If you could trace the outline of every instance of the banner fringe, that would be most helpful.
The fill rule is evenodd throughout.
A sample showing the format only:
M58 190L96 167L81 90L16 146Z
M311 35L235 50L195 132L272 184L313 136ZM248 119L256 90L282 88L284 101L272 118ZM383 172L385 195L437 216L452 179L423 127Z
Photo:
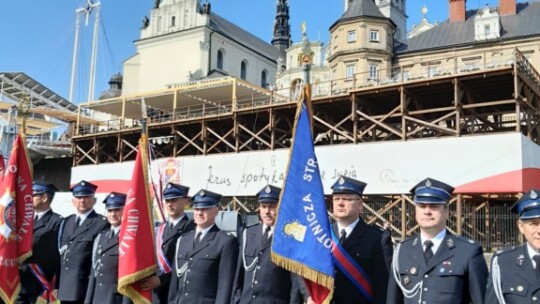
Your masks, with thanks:
M118 283L118 289L117 287L118 292L128 297L133 300L135 304L150 304L152 303L145 298L130 285L134 283L152 275L157 271L157 265L152 265L152 266L132 274L119 278Z
M286 258L272 251L271 256L271 261L277 265L289 271L297 274L309 280L325 287L329 289L332 294L334 284L334 280L331 276L324 274L305 265L291 259Z

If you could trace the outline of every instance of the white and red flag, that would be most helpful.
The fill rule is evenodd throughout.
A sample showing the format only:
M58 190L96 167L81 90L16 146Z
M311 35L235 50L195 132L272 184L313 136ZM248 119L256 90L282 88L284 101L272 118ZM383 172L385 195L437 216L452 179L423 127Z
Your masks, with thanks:
M32 254L33 228L33 217L32 184L33 180L32 175L32 166L26 148L24 136L20 134L16 138L5 170L4 177L0 185L0 298L6 303L14 303L20 290L20 286L19 265Z

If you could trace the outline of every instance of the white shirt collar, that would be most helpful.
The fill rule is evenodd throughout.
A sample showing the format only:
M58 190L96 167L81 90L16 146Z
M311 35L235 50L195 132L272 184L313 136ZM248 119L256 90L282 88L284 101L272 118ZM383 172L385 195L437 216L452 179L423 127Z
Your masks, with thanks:
M208 232L215 224L212 225L202 230L199 230L197 227L195 235L196 237L197 233L201 232L201 238L200 238L201 240L206 236Z
M446 229L442 229L435 237L430 240L433 242L433 246L431 248L434 254L438 251L437 250L441 244L444 239L446 235ZM421 233L421 243L424 249L425 249L424 242L428 239L424 236L425 235Z
M169 220L170 224L171 222L173 226L175 226L187 215L183 214L182 216L178 218L173 220L171 219Z
M532 262L533 266L533 268L536 268L536 263L533 259L534 256L540 254L538 251L536 251L527 241L527 251L530 258Z
M37 218L38 220L42 218L45 213L46 213L50 210L51 210L50 208L46 210L41 212L35 212L35 216L39 217Z
M341 226L338 222L337 224L338 230L338 238L340 237L342 229L345 229L346 233L346 237L348 237L352 232L352 231L355 227L359 221L359 218L354 221L354 222L349 225L345 227Z
M273 234L274 228L273 226L270 226L270 230L268 234L268 236L271 236ZM264 224L262 224L262 233L264 234L265 231L268 226Z
M90 211L88 211L85 213L78 215L76 215L80 218L80 222L79 225L81 225L84 221L90 214L93 210L92 208Z
M120 232L121 225L117 225L119 226L113 227L111 225L111 230L113 230L116 236L117 234L118 236L119 230Z

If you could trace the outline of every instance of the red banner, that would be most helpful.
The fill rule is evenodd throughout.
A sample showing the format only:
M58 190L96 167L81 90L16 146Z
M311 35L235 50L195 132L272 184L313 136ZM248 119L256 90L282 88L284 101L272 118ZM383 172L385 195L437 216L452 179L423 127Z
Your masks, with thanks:
M0 186L0 298L6 303L14 303L20 289L19 264L32 255L33 223L32 176L32 169L26 149L24 137L19 134L14 143L6 169L5 175Z
M132 299L136 304L143 303L151 303L152 297L151 290L147 291L142 291L136 282L144 278L154 274L157 269L155 250L154 243L154 229L151 209L152 203L148 187L148 162L146 140L144 134L140 142L132 176L130 188L127 194L126 204L124 209L119 239L119 252L118 291Z
M5 170L5 166L4 159L2 154L0 154L0 182L2 181L4 174Z

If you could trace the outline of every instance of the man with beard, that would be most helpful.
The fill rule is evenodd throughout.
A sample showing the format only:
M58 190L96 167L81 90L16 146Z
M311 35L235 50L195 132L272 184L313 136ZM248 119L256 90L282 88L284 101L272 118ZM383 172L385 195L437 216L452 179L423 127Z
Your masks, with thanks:
M92 269L86 295L85 304L114 304L131 303L130 299L122 295L117 291L118 281L119 238L119 234L121 226L124 207L126 200L126 195L122 193L112 192L107 196L103 202L106 206L106 216L111 228L103 231L96 237L93 247L92 264Z
M96 213L93 208L96 202L95 193L97 186L83 180L73 186L70 190L73 194L72 204L76 209L76 214L70 216L65 219L60 230L59 247L61 258L60 279L59 283L58 298L62 303L83 303L85 298L90 274L92 267L92 251L94 239L104 230L108 229L110 225L105 217Z
M445 304L464 303L483 304L487 280L488 271L481 246L468 239L451 234L446 228L446 224L449 213L448 203L452 195L454 188L442 182L429 178L416 185L411 191L414 195L416 221L420 229L420 234L405 240L397 245L394 254L388 291L388 303L395 304L400 303L434 303Z
M493 256L492 260L491 273L488 284L485 303L504 303L509 304L520 303L537 303L540 299L540 195L539 197L540 190L533 189L522 196L510 210L520 216L517 223L520 233L526 238L526 243L520 246L508 248L499 251Z
M40 296L45 300L49 300L50 293L54 290L56 281L58 278L58 270L60 263L60 257L57 246L58 232L62 221L62 217L52 211L51 204L57 189L53 184L34 182L32 189L33 191L32 196L34 208L34 218L33 237L32 256L27 259L22 266L20 271L21 279L21 289L16 303L21 304L26 303L35 303ZM48 286L44 288L42 281Z
M178 184L168 183L163 191L163 195L165 210L168 215L169 219L158 227L156 234L156 252L158 256L158 263L160 270L159 275L149 277L141 281L140 285L143 290L153 289L152 303L160 303L168 303L168 296L172 266L174 262L174 258L176 243L179 237L188 232L194 229L193 221L189 220L187 216L183 211L188 204L188 197L189 187Z
M212 303L219 304L230 304L234 277L238 255L238 243L236 238L220 230L214 223L219 210L218 205L222 195L205 190L201 190L193 197L192 205L196 229L185 234L178 239L176 249L175 260L169 293L169 303L186 304Z
M340 256L344 256L347 260L347 265L352 265L352 268L341 267L340 260L336 258L336 272L334 282L334 291L332 303L339 304L353 303L360 304L366 303L383 304L386 300L386 290L388 282L388 272L392 249L390 238L384 235L390 232L368 225L360 216L363 210L363 201L362 197L366 184L362 182L342 175L332 186L333 216L337 222L332 225L333 232L340 241L334 250L339 250ZM359 277L351 273L361 274L368 283L363 285L358 281Z

